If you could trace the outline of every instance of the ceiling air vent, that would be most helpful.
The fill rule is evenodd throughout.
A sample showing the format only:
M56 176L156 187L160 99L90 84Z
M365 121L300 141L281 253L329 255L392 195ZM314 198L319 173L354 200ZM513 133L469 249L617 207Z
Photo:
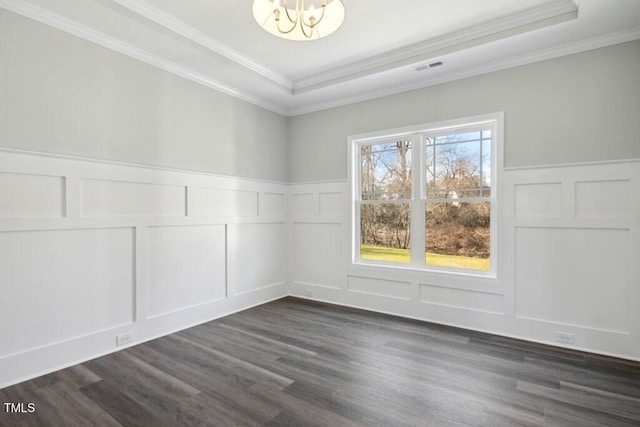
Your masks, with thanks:
M416 67L416 71L422 71L433 68L439 67L443 65L443 62L441 61L438 61L434 62Z

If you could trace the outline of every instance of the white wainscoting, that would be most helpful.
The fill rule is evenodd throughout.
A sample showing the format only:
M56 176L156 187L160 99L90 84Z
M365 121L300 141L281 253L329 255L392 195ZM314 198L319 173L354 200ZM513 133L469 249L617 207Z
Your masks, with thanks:
M48 176L32 174L8 173L0 172L0 218L26 218L30 217L41 218L58 218L65 216L65 179L60 176Z
M290 236L289 255L291 262L289 266L289 277L295 294L313 297L321 295L320 289L339 290L345 288L347 284L346 264L345 260L348 255L349 243L344 215L344 208L347 201L346 185L344 181L291 185L289 191L292 202L289 217Z
M640 361L640 161L504 170L498 218L499 252L497 278L350 264L349 187L347 181L284 184L2 149L0 159L0 387L120 349L115 336L132 331L135 344L289 294L556 345L557 332L575 334L574 348Z
M290 291L293 295L447 324L555 345L558 332L575 334L575 344L568 347L640 361L640 161L596 163L504 170L498 217L498 265L497 278L418 271L352 264L350 255L349 186L347 181L310 183L290 185L292 199Z
M134 335L134 344L200 323L286 295L286 219L288 186L284 184L68 157L2 149L0 153L0 339L0 387L117 350L116 335L131 331Z
M0 301L0 358L56 343L71 337L82 336L93 332L130 324L134 321L134 303L135 273L133 264L135 240L133 228L111 228L89 229L5 231L0 232L0 282L2 286L2 297Z
M286 232L284 223L274 223L272 224L233 224L228 226L229 248L229 270L230 290L232 295L240 295L257 290L278 285L286 285Z
M176 217L184 217L186 213L186 187L174 185L165 185L149 183L127 182L107 180L81 179L81 192L80 196L81 208L81 215L85 217L105 217L109 218L120 217L155 217L159 216Z
M209 225L148 227L148 255L147 317L154 317L184 309L192 306L209 303L226 298L226 224Z

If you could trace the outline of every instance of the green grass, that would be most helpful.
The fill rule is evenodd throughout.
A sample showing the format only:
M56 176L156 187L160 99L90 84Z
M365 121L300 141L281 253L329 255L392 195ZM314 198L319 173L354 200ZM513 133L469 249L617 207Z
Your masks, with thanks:
M392 248L370 245L360 245L361 254L360 255L362 259L380 260L385 261L392 262L409 263L410 261L409 249L402 249Z
M490 262L489 258L483 258L449 255L445 255L433 253L426 253L426 262L428 265L450 267L473 269L480 270L489 270L490 266ZM410 263L410 255L408 249L389 248L371 245L361 245L361 258L364 259L403 263Z

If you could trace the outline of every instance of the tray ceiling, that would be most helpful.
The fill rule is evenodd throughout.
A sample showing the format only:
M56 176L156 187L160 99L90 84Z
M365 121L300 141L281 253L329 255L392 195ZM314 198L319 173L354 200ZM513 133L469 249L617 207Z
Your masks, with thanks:
M251 15L252 0L0 0L1 7L60 29L205 85L285 115L295 115L471 76L640 38L640 0L492 0L488 1L466 0L429 1L425 0L380 1L374 0L345 0L346 18L342 27L330 37L310 42L294 42L274 37L257 26ZM440 67L428 67L435 62L443 62Z

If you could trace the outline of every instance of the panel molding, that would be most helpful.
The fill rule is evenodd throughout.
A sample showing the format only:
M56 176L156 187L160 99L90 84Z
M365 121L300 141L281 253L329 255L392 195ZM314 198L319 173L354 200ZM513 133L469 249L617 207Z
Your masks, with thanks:
M25 237L38 233L57 232L62 246L76 233L91 235L94 229L109 236L121 229L131 230L128 255L120 249L110 257L105 254L94 260L91 251L76 247L74 252L100 264L106 271L121 272L124 264L131 267L129 288L121 292L131 304L127 320L109 323L110 311L100 313L108 327L74 333L73 322L64 321L54 335L38 325L48 323L28 300L11 301L16 311L26 313L36 329L31 341L39 339L41 343L15 341L10 350L0 356L0 388L8 385L121 349L116 346L116 334L134 332L133 345L287 295L286 274L284 270L277 281L264 277L265 286L247 290L237 295L231 293L233 276L227 273L227 259L238 250L237 242L231 240L226 230L230 225L253 227L259 230L277 225L284 242L288 199L288 186L282 183L78 157L0 148L0 174L19 174L23 176L50 176L60 180L62 189L55 194L65 206L66 215L51 218L20 216L10 218L0 217L0 236L8 232L14 240L29 243ZM70 259L63 264L54 259L35 271L41 279L42 292L65 286L57 269L72 274L80 284L91 262ZM225 215L194 217L188 209L190 188L213 188L230 197L214 197ZM86 288L72 292L59 309L70 312L86 305L85 297L96 302L99 295ZM94 217L85 217L87 192L105 211ZM234 194L249 194L254 201L251 209L236 209ZM107 251L100 241L89 241L85 238L79 243L99 254ZM107 199L86 186L86 182L105 183L108 189ZM257 207L264 194L278 195L267 212ZM15 334L20 331L9 322L1 322L0 335ZM159 230L170 230L168 240L159 243L150 241ZM19 284L0 281L0 292L6 295L7 287ZM263 248L256 258L272 257L274 252ZM185 288L183 281L175 279L184 273L192 283ZM254 260L245 260L244 268L254 272ZM8 257L0 257L0 272L9 270L3 263ZM199 247L218 249L201 254ZM16 187L8 190L16 192L22 181L18 180ZM117 200L117 206L104 201L108 199ZM158 300L156 291L167 293ZM153 252L161 258L148 260ZM44 185L45 196L53 191ZM30 251L25 251L25 261L29 261ZM179 295L175 301L165 295ZM215 257L211 266L207 258L211 256ZM107 307L106 303L96 303L100 307ZM21 281L19 271L14 276ZM193 257L189 252L198 251Z
M347 282L347 292L356 293L365 295L378 296L409 301L411 298L411 283L403 281L363 277L349 274Z
M55 230L71 233L75 230L131 228L134 259L133 322L93 331L85 335L74 335L37 347L25 347L0 358L0 387L121 349L115 346L115 335L130 331L135 333L135 344L287 295L318 300L555 345L555 333L560 328L576 335L576 349L640 361L640 310L629 310L621 324L629 331L623 332L597 324L581 325L558 322L548 318L532 318L516 310L516 231L522 228L576 230L624 230L630 235L629 254L640 260L640 160L505 170L503 204L499 214L501 280L455 275L382 269L366 266L349 267L350 236L347 231L349 202L347 181L287 184L73 157L0 149L0 172L64 177L67 216L59 218L0 218L0 232L25 232ZM285 248L277 255L270 244L257 251L266 256L276 256L285 263L274 278L269 278L272 272L262 270L247 257L239 242L248 245L251 239L237 240L233 233L226 233L227 297L180 308L153 318L147 318L147 294L149 290L149 271L146 261L149 251L149 230L155 227L221 226L252 229L260 236L263 229L278 228L270 236ZM80 218L81 179L95 179L182 186L187 189L197 187L257 193L259 208L254 216L194 217L187 212L183 217L154 217ZM629 213L620 217L578 218L575 214L576 197L565 198L575 192L575 182L629 181ZM519 218L514 215L515 185L557 181L563 187L562 218ZM295 277L296 268L306 268L303 262L296 266L297 239L313 239L315 234L325 236L323 251L332 253L332 258L320 259L320 268ZM247 288L237 288L229 268L229 259L235 256L237 267L262 275L262 282ZM628 265L630 303L640 299L640 264ZM405 283L400 290L386 285L387 293L365 288L367 279ZM294 194L310 194L303 215L293 215L292 200ZM424 301L419 292L423 286L437 287L459 296L450 298L446 292ZM324 215L320 208L322 194L334 194L332 204L335 215ZM364 278L359 287L347 286L350 275ZM275 194L272 208L264 209L264 200ZM471 295L486 295L487 301L473 299ZM322 269L332 271L331 275L317 274ZM313 298L305 293L311 289Z
M292 283L293 284L297 286L308 288L310 287L315 288L321 288L325 289L338 290L342 289L341 287L337 286L333 286L321 284L302 281L297 280L293 280Z
M355 290L345 283L310 283L290 274L290 294L299 297L370 310L521 339L633 360L640 360L640 311L632 305L640 299L640 264L629 260L640 259L640 159L503 169L503 192L498 211L499 274L497 279L419 271L401 268L352 265L349 254L345 252L341 262L330 262L330 268L339 272L347 281L356 276L362 278ZM537 316L519 310L516 303L526 285L531 289L532 284L518 283L517 266L526 266L533 272L541 271L533 262L549 261L553 250L538 251L535 259L530 261L516 250L516 244L537 251L530 241L520 241L517 231L525 228L531 229L533 237L549 229L583 236L590 247L598 244L599 238L589 233L602 231L604 240L624 243L615 253L625 253L625 265L615 265L615 254L603 258L603 270L590 282L590 292L579 292L579 286L562 284L556 275L545 275L546 288L552 291L544 298L562 299L550 312ZM294 242L315 239L315 235L331 236L330 227L342 226L346 231L350 203L348 181L291 184L290 193L311 195L300 210L306 215L291 215L289 219L292 245L290 256L294 261L293 271L307 266L294 260L301 248ZM318 207L320 194L341 191L344 199L342 216L327 218L322 216ZM544 196L547 190L530 194L535 215L520 215L527 209L516 210L516 190L519 185L521 197L539 185L552 184L555 196L551 201ZM322 244L334 250L351 246L351 236L344 232L342 236L334 236ZM577 183L613 183L615 195L600 197L598 185L588 186L575 190ZM402 290L387 285L385 292L377 292L375 286L367 287L367 280L387 283L404 282ZM558 330L576 335L575 345L565 345L556 341ZM618 280L625 280L609 298L598 298L608 291L597 286L607 286ZM616 202L622 193L630 202L603 207L594 203L601 199ZM604 214L585 217L576 210L582 196L589 213ZM597 307L600 302L612 307L592 313L581 307ZM561 311L566 307L573 307L565 320ZM615 320L606 316L608 309L617 312ZM314 277L311 268L305 275L320 281L321 276ZM551 208L534 204L552 202ZM423 294L426 288L440 290ZM581 265L574 259L573 269ZM302 225L312 225L317 228L306 228ZM588 261L594 269L595 260Z
M252 289L234 293L235 296L241 296L247 294L253 293L257 291L260 291L279 287L286 286L286 281L280 281L278 282L256 287Z
M85 178L80 180L80 216L85 217L159 217L182 217L187 216L187 192L185 186L143 182Z
M227 238L226 225L187 225L189 226L147 227L147 242L148 246L146 263L147 273L147 291L146 318L151 319L175 312L226 299L228 295L228 287L226 269L227 248L226 243Z
M61 230L56 229L32 231L0 231L0 283L3 298L0 302L0 335L5 353L0 354L0 359L25 353L41 347L54 345L133 322L135 318L135 303L134 298L136 273L134 264L135 238L133 226L113 228L80 228ZM77 295L79 304L71 304L70 299Z
M561 328L566 327L573 328L579 330L587 330L601 333L621 335L622 336L630 336L632 332L628 331L622 331L618 330L601 328L591 327L583 325L564 322L552 321L546 319L526 316L516 315L516 318L523 320L545 323L546 324L556 326Z
M67 216L68 208L67 204L66 178L61 176L30 173L0 172L0 218L18 218L22 217L37 218L62 218Z

